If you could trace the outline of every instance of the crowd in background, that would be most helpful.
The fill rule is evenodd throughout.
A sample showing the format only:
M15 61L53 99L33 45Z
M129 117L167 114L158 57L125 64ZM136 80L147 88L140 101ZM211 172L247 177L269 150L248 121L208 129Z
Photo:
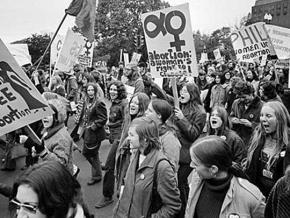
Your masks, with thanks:
M81 187L76 179L80 170L73 161L73 152L79 149L90 164L92 177L88 178L87 186L103 181L103 194L98 197L95 208L103 208L114 202L114 194L118 197L113 217L193 217L197 218L210 217L290 217L290 169L286 169L290 162L289 113L288 70L276 68L274 60L269 60L265 66L255 63L239 64L233 61L219 63L214 61L199 65L198 76L194 78L184 76L176 79L178 94L178 107L172 93L173 80L165 77L160 85L155 82L146 63L140 63L136 66L125 67L121 61L118 66L104 72L91 68L85 68L77 64L70 72L55 71L50 79L48 70L24 69L55 114L30 125L41 140L41 143L35 141L24 128L7 134L5 139L6 153L3 170L14 170L16 165L12 150L15 144L23 144L27 150L25 172L11 188L1 183L0 192L11 199L11 205L16 206L17 217L23 217L27 214L33 214L37 217L91 217L81 193ZM99 148L105 139L109 140L111 147L105 163L100 163ZM55 198L45 198L49 186ZM69 119L73 119L73 128L69 131L67 127ZM128 85L134 89L133 93L128 93ZM68 192L61 187L71 187ZM82 146L75 145L80 141ZM60 183L52 188L55 183Z

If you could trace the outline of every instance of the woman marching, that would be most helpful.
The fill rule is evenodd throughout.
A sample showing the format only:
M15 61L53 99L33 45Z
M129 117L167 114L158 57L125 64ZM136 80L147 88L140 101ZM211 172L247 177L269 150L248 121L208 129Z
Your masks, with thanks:
M106 135L104 127L107 121L107 111L105 103L101 101L98 97L98 87L93 83L88 83L87 88L87 98L85 102L83 107L84 113L83 112L84 126L84 131L82 135L84 140L83 154L91 165L92 169L92 176L91 180L86 184L91 185L101 181L102 177L101 165L99 158L99 148Z
M265 198L256 186L246 180L241 178L242 173L234 169L232 165L232 154L225 140L217 136L207 136L196 141L190 149L190 153L192 161L191 165L194 169L191 179L190 189L185 218L200 217L218 217L222 218L241 217L264 218Z
M289 136L290 116L285 106L281 103L277 101L268 102L263 105L260 115L260 124L256 128L251 138L248 152L245 172L248 176L251 182L258 186L262 193L267 197L270 191L278 179L282 177L286 168L290 163L290 153Z
M144 217L175 217L181 206L179 196L176 177L173 168L163 153L160 149L158 130L156 123L152 119L143 117L134 120L131 124L129 130L128 140L130 144L130 149L135 151L134 153L126 175L124 188L120 195L120 198L116 206L113 217L127 218Z
M115 179L114 171L115 167L115 163L116 153L120 139L122 131L122 126L125 116L126 109L128 104L126 97L126 90L124 85L121 81L115 80L110 83L108 87L109 96L109 100L111 100L112 104L110 108L108 125L110 133L109 140L112 145L106 161L105 167L105 173L103 183L103 198L96 204L96 208L101 208L106 206L112 203L113 199Z

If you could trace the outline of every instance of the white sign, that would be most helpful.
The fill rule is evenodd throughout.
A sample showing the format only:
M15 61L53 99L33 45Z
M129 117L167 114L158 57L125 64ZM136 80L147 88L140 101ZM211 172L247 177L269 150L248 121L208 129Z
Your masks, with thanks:
M253 62L254 60L255 59L260 57L264 55L275 55L274 49L269 37L264 23L260 22L245 27L238 30L232 33L231 33L230 37L235 51L236 57L238 61L249 62Z
M270 37L272 43L274 47L276 53L279 59L286 59L290 58L290 29L276 26L272 25L266 25L266 28Z
M124 64L126 67L129 63L129 57L128 53L123 53L124 57Z
M0 39L0 136L39 120L46 116L53 114L52 111L36 88L25 73L17 63L4 44Z
M189 13L189 3L156 11L143 14L141 16L147 47L151 73L154 78L166 78L166 77L170 78L184 76L197 76L197 66L196 55ZM176 65L178 70L173 70Z
M68 29L63 45L60 52L56 63L55 68L56 69L64 71L70 71L73 67L73 66L77 61L79 55L84 46L85 42L84 38L81 34L73 32L71 29Z
M15 59L17 63L21 66L28 64L31 64L31 57L29 53L28 46L27 44L8 44L6 45L9 51Z
M93 55L94 46L94 42L90 42L85 38L84 37L85 42L84 46L80 53L78 57L78 63L84 67L92 67Z
M208 61L208 54L206 53L201 53L201 58L199 62L202 63L204 63Z
M135 87L127 85L125 85L126 90L127 94L127 99L129 103L134 93L135 89Z
M57 60L63 44L64 42L64 36L62 35L56 35L55 39L54 40L51 45L50 52L50 63L51 65L55 65L55 64Z
M127 65L126 66L126 67L131 66L137 66L141 57L141 54L136 53L134 52L131 59L130 63Z
M222 55L221 57L220 49L218 48L213 51L215 58L215 60L220 61L222 60Z

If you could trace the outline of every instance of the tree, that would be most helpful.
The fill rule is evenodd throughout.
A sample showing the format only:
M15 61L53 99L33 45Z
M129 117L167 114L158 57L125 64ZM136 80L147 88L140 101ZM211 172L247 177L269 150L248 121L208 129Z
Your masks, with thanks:
M103 56L109 54L110 58L108 65L109 66L117 65L119 61L120 49L122 49L132 55L134 51L142 54L142 60L147 61L147 49L145 43L140 43L144 35L141 20L141 14L146 12L158 10L164 7L169 7L169 4L160 0L100 0L99 3L97 13L95 31L97 33L96 37L98 44L96 47L94 54L94 59L97 60ZM136 38L138 38L138 42L136 45Z
M21 40L13 42L12 44L27 44L30 55L31 55L32 63L35 63L43 54L50 41L51 38L50 38L49 34L45 34L41 35L37 34L32 34L32 36L28 38ZM45 56L41 64L41 66L44 66L49 64L50 60L50 49Z

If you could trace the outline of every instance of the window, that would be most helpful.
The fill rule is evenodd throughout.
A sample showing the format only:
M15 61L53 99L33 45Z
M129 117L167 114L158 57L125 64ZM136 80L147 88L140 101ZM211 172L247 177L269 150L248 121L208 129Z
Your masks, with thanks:
M276 15L279 16L280 16L281 12L281 4L277 4L276 7Z
M288 2L284 2L283 5L283 14L286 15L288 11Z

